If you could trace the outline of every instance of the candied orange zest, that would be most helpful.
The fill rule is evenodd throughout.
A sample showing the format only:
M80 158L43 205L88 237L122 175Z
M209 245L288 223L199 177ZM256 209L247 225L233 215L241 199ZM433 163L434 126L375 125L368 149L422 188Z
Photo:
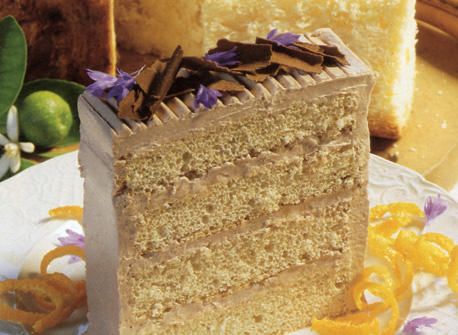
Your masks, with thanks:
M354 301L359 311L339 317L334 320L313 320L311 327L321 335L350 334L366 335L373 334L390 335L394 334L398 325L400 316L398 299L405 298L406 293L412 294L412 282L416 271L422 271L429 272L438 276L447 276L449 286L454 292L458 292L458 248L450 238L438 233L426 233L419 235L412 231L403 228L413 224L417 225L424 222L417 219L424 218L424 214L418 206L412 203L394 203L392 204L375 206L370 212L370 224L368 230L368 249L370 254L383 260L386 266L372 266L363 270L351 287L351 293ZM389 310L392 315L384 330L379 330L377 317L382 313ZM363 295L366 290L380 298L381 302L369 304L364 300ZM371 326L377 321L377 330Z
M48 215L54 219L69 220L76 220L81 222L83 215L83 208L79 206L64 206L55 208L49 210Z
M37 333L40 333L46 329L56 324L55 322L64 309L64 300L57 289L40 279L23 279L21 280L7 280L0 283L0 293L13 292L33 292L41 296L46 296L52 303L55 307L51 312L44 314L22 311L16 310L18 313L12 313L10 308L6 307L2 310L6 315L0 315L0 318L6 320L20 322L26 325L31 325L33 330ZM35 321L36 316L38 319ZM34 320L33 324L30 323Z
M31 326L39 320L45 316L45 314L25 311L7 306L0 303L0 320L5 320L22 324L25 326Z
M79 258L85 259L85 254L83 249L77 246L71 245L65 246L60 246L48 252L43 258L40 267L40 272L43 274L47 274L47 270L51 262L58 258L65 256L71 255L81 257Z
M429 242L435 243L450 254L454 248L455 244L453 240L448 237L441 234L432 232L428 232L421 235L420 238L421 238Z
M455 246L451 252L450 258L451 258L447 275L448 284L452 290L456 293L458 293L458 246Z
M365 268L360 275L357 280L354 284L352 288L352 294L353 300L356 306L360 311L367 310L371 305L363 301L363 296L364 292L371 283L371 276L375 275L386 285L391 289L394 285L393 278L389 270L382 266L370 266L372 267Z
M384 220L376 225L373 226L373 229L376 233L386 237L390 237L394 234L401 228L404 226L396 219L394 218L389 218L385 220Z
M4 305L0 305L0 319L21 323L25 326L31 327L34 333L39 334L46 330L55 326L70 316L74 310L85 305L86 301L85 281L73 281L64 275L59 273L43 274L36 278L31 279L9 280L0 283L0 294L10 292L19 292L30 293L35 302L38 306L46 311L46 313L40 313L15 309L9 307Z
M393 293L393 291L388 288L378 284L372 284L367 287L368 291L382 299L384 304L391 310L391 316L389 321L385 328L382 332L383 335L389 335L394 334L400 317L399 305Z
M442 243L446 248L450 247L445 239L440 240L435 236L430 235L429 238L435 241L431 242L424 238L411 231L402 230L398 235L395 242L396 249L412 262L415 268L419 271L429 272L438 276L445 276L447 272L449 260L449 256L446 250L443 249L438 243Z
M369 252L375 256L385 260L387 262L392 263L396 256L397 252L394 246L394 241L390 238L381 235L376 233L373 228L369 228L368 237L368 244Z
M424 218L424 213L415 203L401 202L384 205L380 205L373 207L370 211L369 220L373 221L386 218L390 216L395 217L403 226L411 222L412 218Z
M393 267L394 267L395 276L399 284L396 288L395 293L397 298L401 297L407 292L411 293L411 286L413 281L414 275L414 268L412 262L406 259L402 254L398 253L394 261ZM404 274L402 270L402 269L404 269ZM400 264L401 262L402 266Z
M16 293L16 299L21 305L22 309L10 307L4 304L0 304L0 320L5 320L20 323L29 328L33 334L41 334L46 330L54 327L62 322L71 315L73 311L86 305L86 286L85 281L74 281L63 274L59 273L47 274L48 266L56 259L68 255L77 256L85 260L84 250L78 246L70 245L58 247L50 251L44 256L40 265L40 272L42 273L35 278L29 279L7 280L0 282L0 295L8 293ZM52 209L48 212L52 219L73 219L77 220L81 223L83 213L83 209L78 206L65 206Z
M335 334L344 335L380 335L380 325L378 319L374 318L365 322L361 322L355 323L351 321L336 320L324 319L320 320L313 318L311 328L313 330L321 335L337 335Z

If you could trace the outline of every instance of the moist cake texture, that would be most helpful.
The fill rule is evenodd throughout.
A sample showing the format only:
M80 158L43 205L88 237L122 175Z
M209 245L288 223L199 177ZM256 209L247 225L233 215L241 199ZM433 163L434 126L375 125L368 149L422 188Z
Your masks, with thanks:
M277 28L281 31L300 31L317 29L324 26L332 28L352 50L356 50L361 58L369 64L379 76L373 94L369 111L369 127L372 135L388 138L398 138L409 117L412 104L415 69L415 44L416 28L414 0L328 0L324 1L304 0L258 0L248 1L226 0L202 0L196 1L178 0L171 2L167 0L141 0L133 2L129 0L115 0L115 16L118 43L123 47L142 53L158 52L168 54L172 51L176 44L181 44L186 51L199 55L210 47L223 36L233 40L248 41L257 36L264 36L271 28Z
M121 120L106 103L86 93L80 98L81 142L79 157L85 182L84 225L86 236L88 304L91 334L123 335L134 334L282 334L308 326L312 317L336 316L354 308L346 290L362 267L365 249L368 214L367 185L368 141L367 111L373 80L372 72L327 28L306 36L310 42L337 46L349 62L346 66L325 67L318 75L294 70L257 82L233 77L244 85L243 92L222 94L214 108L206 110L193 108L194 94L167 99L149 121Z

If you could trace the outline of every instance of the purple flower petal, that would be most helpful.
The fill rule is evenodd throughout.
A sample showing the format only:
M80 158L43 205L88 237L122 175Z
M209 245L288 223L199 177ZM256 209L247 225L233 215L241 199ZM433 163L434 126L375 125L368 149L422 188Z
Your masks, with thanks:
M217 52L210 54L207 53L204 57L205 60L214 62L221 66L234 66L240 64L240 61L235 60L237 59L236 47L232 47L234 48L225 51Z
M284 46L288 46L294 43L299 39L300 35L291 33L289 32L278 34L278 30L276 29L272 29L268 34L266 38L267 39L276 43Z
M70 245L77 246L81 248L85 248L85 239L84 235L78 233L70 229L66 229L67 236L61 237L58 238L59 241L61 246L66 246ZM71 264L77 262L81 260L80 257L76 256L71 256L68 263Z
M214 89L208 88L205 86L201 84L197 92L195 100L193 106L196 110L198 108L200 104L209 109L213 107L217 102L218 97L221 97L222 95L219 91Z
M106 97L108 98L106 99L115 98L118 103L126 96L127 96L130 90L128 87L127 87L122 83L115 85L114 87L110 89Z
M424 327L430 327L434 324L437 323L438 320L434 318L423 317L419 317L411 320L407 322L403 328L403 334L408 335L416 335L420 334L420 329Z
M113 84L116 80L116 77L110 75L102 72L89 69L86 70L86 71L88 75L92 80L105 83L109 83L113 82Z
M275 34L276 36L278 32L278 29L275 28L271 30L268 34L266 38L266 39L271 40L273 37L274 39Z
M130 74L119 69L117 71L117 76L115 77L101 72L88 69L87 72L88 76L95 81L85 89L93 95L98 97L110 99L111 98L115 98L117 102L120 102L129 92L136 84L135 78L143 68Z
M436 198L432 197L431 196L427 198L425 203L424 206L424 211L426 218L426 224L430 223L431 221L442 214L447 208L447 204L446 200L442 199L439 193Z

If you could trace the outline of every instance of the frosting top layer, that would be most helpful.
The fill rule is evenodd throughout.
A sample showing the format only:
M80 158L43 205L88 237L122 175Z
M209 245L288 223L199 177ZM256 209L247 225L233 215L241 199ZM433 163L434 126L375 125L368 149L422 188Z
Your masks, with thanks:
M306 75L318 78L327 73L334 77L350 76L359 72L370 72L361 61L348 51L337 36L328 29L322 29L310 34L297 35L290 33L278 34L276 30L271 31L266 38L257 38L255 43L247 43L235 42L224 39L219 40L216 48L210 50L202 57L184 57L182 48L178 46L170 58L156 61L148 66L141 69L136 75L135 84L130 87L128 94L115 105L115 112L119 119L149 123L162 108L164 103L176 98L184 101L187 96L191 95L193 100L189 107L193 113L205 108L211 108L229 96L236 97L260 83L265 83L269 78L288 77L296 77L288 86L303 86L299 77Z
M254 99L271 99L279 92L291 90L309 90L314 92L321 87L327 91L322 85L333 83L338 84L356 77L367 76L374 77L371 69L346 47L340 39L331 29L325 28L302 35L301 40L307 41L308 45L331 46L336 49L343 55L346 65L336 62L331 65L323 62L321 72L317 73L309 72L294 68L284 68L276 74L268 75L261 81L257 81L250 77L252 73L246 71L244 75L234 73L234 66L241 67L241 63L232 63L231 67L220 67L226 70L219 71L208 71L217 85L231 85L238 88L226 91L222 90L215 100L215 107L245 104ZM139 108L145 96L142 92L138 95L137 90L132 90L118 105L109 100L96 98L87 92L83 95L94 107L97 112L117 136L125 137L144 129L154 126L159 126L174 120L179 120L200 115L206 109L196 105L196 99L200 89L196 86L172 95L171 89L164 95L164 89L156 90L150 101L155 109L147 111L143 118L131 118L123 116L121 108ZM211 64L211 62L201 62L197 57L181 57L181 62L170 62L174 57L168 60L157 62L143 69L136 79L138 86L145 87L149 80L143 80L153 74L157 80L163 78L170 82L170 73L174 74L172 84L177 81L182 82L197 72L182 67L179 71L175 70L186 62L199 62L205 64ZM230 57L223 57L223 61L228 62L234 61ZM179 47L175 53L182 53ZM208 52L210 56L217 53ZM215 57L221 58L221 53ZM172 64L166 70L167 64ZM197 86L203 83L197 81ZM161 75L156 75L159 70Z

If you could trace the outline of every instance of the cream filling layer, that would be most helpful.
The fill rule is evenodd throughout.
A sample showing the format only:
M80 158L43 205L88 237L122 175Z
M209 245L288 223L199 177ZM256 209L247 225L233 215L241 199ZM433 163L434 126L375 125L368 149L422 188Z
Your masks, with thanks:
M135 320L139 330L145 326L153 324L153 327L160 327L178 325L183 325L191 319L202 313L209 313L237 306L247 302L251 299L255 299L257 295L265 291L269 291L278 287L292 287L300 280L304 281L315 272L318 271L328 278L332 278L337 281L336 273L340 273L343 275L349 271L350 263L350 257L343 254L335 257L324 257L306 264L292 267L249 287L234 290L229 293L219 294L215 295L211 301L207 302L197 302L179 305L172 308L158 317L148 320Z
M265 227L275 227L279 219L302 216L312 209L327 207L334 204L351 201L353 195L356 190L342 190L341 192L305 200L298 204L282 206L281 209L273 213L268 213L265 215L249 222L245 222L229 230L221 231L215 233L211 235L193 240L186 243L176 244L172 244L167 250L159 252L154 252L143 256L143 258L135 260L135 264L141 267L150 266L164 262L175 257L179 257L189 252L203 247L207 247L211 244L215 244L235 235L254 232Z
M351 148L353 144L348 136L343 136L340 138L328 143L319 145L316 139L312 138L306 138L301 141L282 148L275 152L270 151L264 152L255 157L240 159L230 163L226 163L222 166L211 168L205 176L191 180L186 177L180 177L174 186L165 191L160 192L153 195L133 192L129 195L131 203L135 203L135 212L141 211L147 208L151 210L159 208L168 202L177 201L186 197L191 194L205 193L210 185L217 183L227 183L231 181L249 177L256 175L260 169L268 164L287 163L299 157L311 156L316 153L326 154L335 151L343 151Z

